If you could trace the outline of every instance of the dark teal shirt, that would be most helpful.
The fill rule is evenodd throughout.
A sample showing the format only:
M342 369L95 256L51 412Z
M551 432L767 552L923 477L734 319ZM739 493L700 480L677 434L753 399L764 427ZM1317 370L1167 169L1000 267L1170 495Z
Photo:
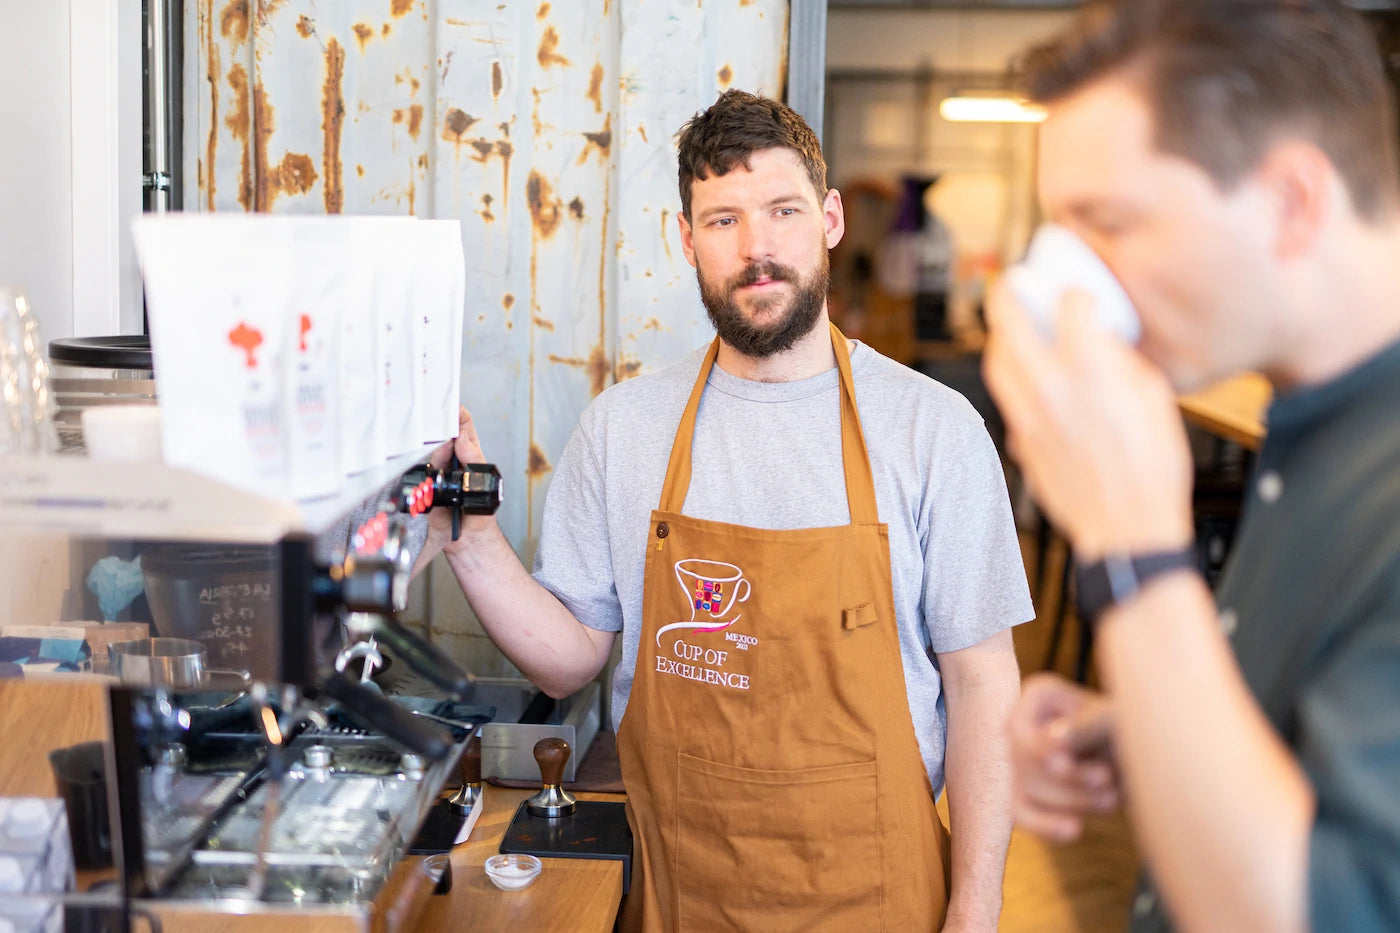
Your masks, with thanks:
M1292 750L1317 791L1317 814L1310 841L1308 899L1312 928L1318 931L1400 931L1400 344L1395 344L1333 381L1278 396L1268 412L1268 431L1246 498L1241 528L1216 594L1222 626L1231 637L1243 675L1269 719ZM1169 930L1162 904L1146 884L1134 904L1133 931Z

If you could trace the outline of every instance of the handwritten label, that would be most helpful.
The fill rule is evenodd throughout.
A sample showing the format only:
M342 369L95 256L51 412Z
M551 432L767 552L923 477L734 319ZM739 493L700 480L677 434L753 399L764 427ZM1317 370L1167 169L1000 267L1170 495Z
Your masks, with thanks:
M239 582L203 588L199 592L200 616L197 637L205 645L212 668L247 669L256 659L271 656L271 641L274 636L273 624L272 585L265 582Z

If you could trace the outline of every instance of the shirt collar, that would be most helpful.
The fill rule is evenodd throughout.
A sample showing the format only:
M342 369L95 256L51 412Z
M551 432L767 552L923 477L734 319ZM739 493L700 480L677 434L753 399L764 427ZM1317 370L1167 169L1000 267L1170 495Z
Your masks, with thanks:
M1359 398L1390 393L1400 396L1400 341L1396 341L1364 361L1327 382L1296 388L1277 395L1268 410L1266 418L1270 437L1296 435L1307 431L1339 410L1352 404Z

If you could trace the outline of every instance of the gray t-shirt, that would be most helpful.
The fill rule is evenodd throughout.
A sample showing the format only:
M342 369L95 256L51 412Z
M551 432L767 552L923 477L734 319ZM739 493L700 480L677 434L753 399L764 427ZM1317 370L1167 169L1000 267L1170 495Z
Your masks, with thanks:
M966 648L1034 616L999 458L979 416L961 395L859 343L851 353L857 403L875 480L880 520L889 526L894 596L908 698L922 754L935 792L942 789L946 723L939 670L931 653ZM558 462L547 496L534 574L585 626L623 633L623 655L613 680L612 723L616 729L623 719L636 665L642 622L644 564L651 511L658 507L674 437L705 352L700 350L666 369L612 386L588 406ZM837 369L797 382L759 383L736 377L714 366L697 415L691 483L682 513L697 518L777 531L850 523L842 469Z

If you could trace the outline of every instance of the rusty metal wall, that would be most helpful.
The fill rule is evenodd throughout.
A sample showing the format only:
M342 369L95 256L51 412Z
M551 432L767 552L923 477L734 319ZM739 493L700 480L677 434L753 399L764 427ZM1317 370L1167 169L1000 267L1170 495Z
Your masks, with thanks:
M410 214L461 219L468 278L462 390L487 450L509 481L501 525L523 556L532 554L551 467L586 404L612 381L668 364L712 335L678 239L674 139L680 124L730 86L781 96L787 49L788 0L186 0L184 142L187 209Z

